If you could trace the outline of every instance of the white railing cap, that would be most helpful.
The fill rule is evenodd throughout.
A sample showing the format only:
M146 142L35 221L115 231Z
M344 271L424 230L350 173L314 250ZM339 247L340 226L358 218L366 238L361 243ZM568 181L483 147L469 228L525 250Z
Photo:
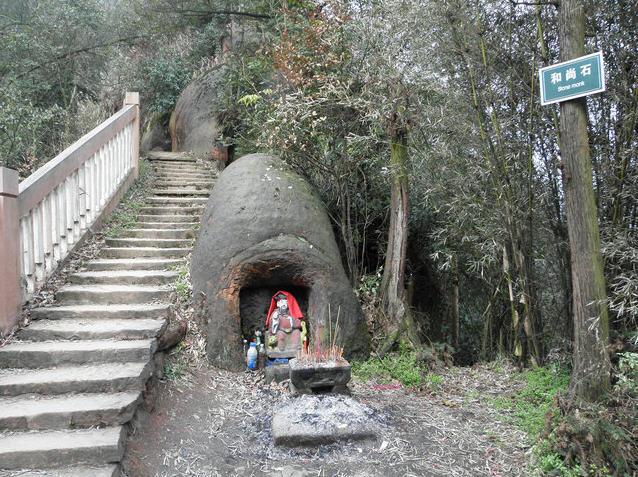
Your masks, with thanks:
M0 165L0 195L4 196L13 197L17 197L19 190L18 179L19 181L19 176L17 171Z
M44 165L19 184L18 208L20 217L25 215L62 182L85 161L105 144L113 134L113 130L121 129L127 124L133 120L136 114L136 105L127 105L104 122L95 128Z

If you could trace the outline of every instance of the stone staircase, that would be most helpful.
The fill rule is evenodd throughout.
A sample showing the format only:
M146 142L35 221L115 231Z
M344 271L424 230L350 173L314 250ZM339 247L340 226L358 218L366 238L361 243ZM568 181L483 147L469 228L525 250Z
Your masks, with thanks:
M214 180L214 175L188 155L176 153L150 153L149 157L156 174L155 188L142 209L133 228L124 230L119 238L108 238L99 258L87 263L84 270L70 276L70 281L55 293L58 305L32 310L32 323L19 333L16 340L0 349L0 476L112 477L119 474L119 462L123 455L127 430L125 425L134 415L147 381L154 371L153 357L157 347L157 340L167 325L171 307L169 303L170 284L179 275L175 268L184 264L197 232L197 227Z

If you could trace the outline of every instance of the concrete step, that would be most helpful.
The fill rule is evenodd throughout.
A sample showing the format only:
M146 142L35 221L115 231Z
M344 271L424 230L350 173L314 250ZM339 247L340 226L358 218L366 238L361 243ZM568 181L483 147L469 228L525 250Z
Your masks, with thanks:
M198 229L198 223L196 222L187 223L183 222L136 222L134 226L135 229L181 229L188 228L194 230Z
M144 247L167 248L179 248L191 246L193 242L192 239L171 239L149 238L137 238L134 237L130 238L107 238L105 241L107 247Z
M190 181L192 180L184 181L163 181L157 180L153 186L159 188L167 187L165 188L176 187L181 187L198 190L203 189L211 189L214 184L214 181Z
M131 391L143 391L146 382L153 372L153 362L127 362L122 363L85 364L76 366L63 366L39 369L0 369L0 396L16 396L22 394L36 393L53 395L73 392L82 393L99 393Z
M99 467L90 466L72 467L67 467L59 469L42 469L20 470L19 473L6 474L0 470L0 477L9 477L13 476L26 477L120 477L120 472L118 464L111 464Z
M200 218L194 215L179 215L173 214L171 215L138 215L137 219L137 223L148 222L168 222L173 223L180 222L194 224L199 222Z
M0 367L11 368L45 368L62 365L114 362L135 362L150 360L157 346L155 338L144 340L88 340L32 342L13 342L0 348Z
M185 260L180 258L133 258L129 259L96 259L89 262L85 265L86 270L91 271L122 270L143 270L147 271L154 270L164 270L170 268L176 268L185 264Z
M57 300L63 304L116 304L149 303L157 301L164 301L168 300L171 288L167 286L125 285L111 285L97 284L95 285L66 285L58 289L55 296Z
M214 175L201 171L194 170L186 171L167 169L155 169L155 178L158 180L163 180L167 179L174 180L214 180L217 178Z
M141 395L140 391L132 392L89 394L68 394L52 396L33 394L0 398L0 428L17 431L28 430L55 429L74 429L95 426L109 426L122 425L131 420Z
M32 320L88 319L165 319L169 317L171 312L171 306L167 304L116 304L112 305L78 305L47 307L32 309L30 313Z
M204 196L208 197L213 190L210 188L203 188L199 189L191 188L185 188L168 187L164 188L157 188L152 190L151 192L156 195L183 196Z
M167 230L159 228L160 229L126 229L119 234L124 238L167 239L195 239L198 230L188 228L172 229Z
M201 206L192 206L174 205L169 206L160 206L144 207L140 209L140 214L145 215L193 215L200 216L204 211L205 207Z
M161 168L155 168L154 171L156 181L165 179L174 180L209 180L213 181L218 177L204 170L193 169Z
M186 161L155 161L151 163L154 170L163 169L167 169L179 171L198 171L208 170L204 166L197 163Z
M120 271L102 271L80 272L70 275L69 279L72 284L130 284L135 285L139 284L146 285L162 285L171 283L177 278L178 274L176 271L152 270L124 270Z
M66 318L58 320L40 320L31 322L27 327L20 331L19 338L26 341L73 340L120 339L124 340L157 338L167 323L167 319L97 319L75 318Z
M147 204L158 205L201 205L205 206L208 200L207 198L201 197L168 197L154 196L156 197L151 197L146 200Z
M156 161L161 162L171 162L180 161L195 162L196 158L190 154L185 152L154 151L149 151L146 155L147 159L154 162Z
M219 174L215 171L195 164L189 164L185 163L179 164L160 164L156 163L152 165L155 175L163 173L192 174L202 174L211 177L215 177Z
M77 465L83 464L98 465L115 463L121 460L124 450L125 431L122 426L99 429L64 430L36 432L25 432L0 435L0 465L6 469L26 469L30 468Z
M112 247L103 248L99 255L105 258L118 258L122 259L131 258L180 258L186 256L191 250L191 248L166 248L144 247L124 247L120 248Z

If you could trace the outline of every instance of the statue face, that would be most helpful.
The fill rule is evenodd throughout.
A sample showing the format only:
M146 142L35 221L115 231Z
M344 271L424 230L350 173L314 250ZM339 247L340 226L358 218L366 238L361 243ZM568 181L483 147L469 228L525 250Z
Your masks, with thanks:
M277 300L277 308L280 310L284 311L288 309L288 304L287 299L281 299Z

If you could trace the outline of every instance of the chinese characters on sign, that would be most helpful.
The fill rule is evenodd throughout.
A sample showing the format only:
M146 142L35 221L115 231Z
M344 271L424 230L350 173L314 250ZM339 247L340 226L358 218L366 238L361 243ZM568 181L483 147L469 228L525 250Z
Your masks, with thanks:
M544 105L576 98L604 91L605 85L604 65L601 51L596 53L558 64L539 69L541 97L541 104Z

